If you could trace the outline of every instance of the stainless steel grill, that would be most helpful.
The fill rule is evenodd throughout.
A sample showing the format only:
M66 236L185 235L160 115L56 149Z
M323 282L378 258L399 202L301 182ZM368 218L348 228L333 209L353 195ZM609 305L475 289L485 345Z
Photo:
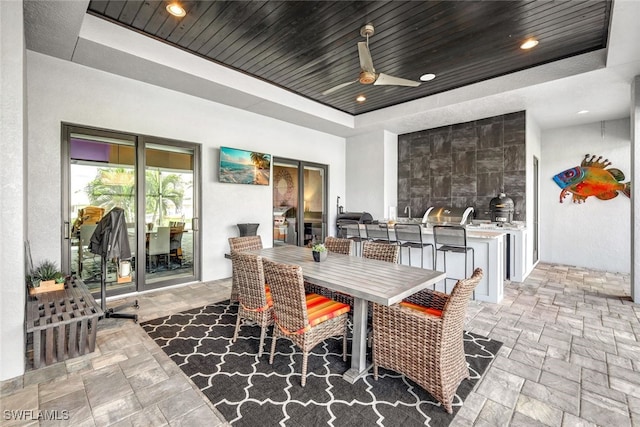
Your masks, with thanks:
M471 222L472 216L474 209L473 207L460 208L450 207L430 207L424 214L422 222L428 225L465 225Z

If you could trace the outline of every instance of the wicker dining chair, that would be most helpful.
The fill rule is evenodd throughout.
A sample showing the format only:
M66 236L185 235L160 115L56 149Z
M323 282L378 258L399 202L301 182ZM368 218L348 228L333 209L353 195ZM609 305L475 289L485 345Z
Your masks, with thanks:
M248 319L257 323L261 327L261 331L259 344L258 357L262 355L263 344L267 328L273 324L273 318L272 299L269 286L265 284L262 257L251 254L233 251L231 257L233 265L233 269L236 280L239 304L235 329L232 342L236 342L240 328L241 319Z
M328 338L336 336L343 336L343 360L346 361L347 329L347 314L350 309L348 305L334 301L316 294L305 294L303 281L302 268L299 266L273 262L265 259L263 261L265 277L270 287L273 300L274 319L275 325L273 329L271 350L269 364L273 363L276 344L277 339L282 337L290 340L302 350L303 360L301 379L301 385L305 387L308 354L316 345Z
M329 252L342 254L347 255L352 255L352 239L340 238L330 236L326 238L324 244Z
M384 243L368 242L364 242L363 245L362 254L363 258L374 259L393 263L397 263L398 261L400 250L400 246L394 244Z
M235 251L244 251L258 249L262 249L263 247L261 236L258 235L254 236L232 237L228 239L231 254ZM238 288L236 282L235 275L232 268L232 287L231 291L230 302L234 302L238 301Z
M352 239L340 238L330 236L325 238L325 242L324 243L327 249L330 253L334 253L346 255L352 255ZM322 286L309 283L305 281L305 291L308 293L314 293L336 300L343 302L340 297L335 297L338 293Z
M457 389L462 380L470 377L463 346L463 329L468 302L471 294L483 276L482 270L477 268L469 279L458 280L450 295L430 290L423 290L399 304L388 306L374 304L373 315L373 356L374 378L378 378L378 371L380 367L401 373L421 386L443 405L448 413L452 413L452 403Z

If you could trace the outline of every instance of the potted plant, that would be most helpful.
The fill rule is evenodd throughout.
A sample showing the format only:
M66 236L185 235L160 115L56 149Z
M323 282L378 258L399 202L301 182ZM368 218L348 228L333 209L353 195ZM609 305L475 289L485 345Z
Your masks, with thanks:
M328 251L324 244L320 243L321 244L316 244L312 246L312 252L314 261L318 262L323 261L327 258L328 252Z
M29 291L30 295L38 294L39 293L63 290L66 279L64 275L58 268L55 262L49 260L45 260L32 269L28 278Z

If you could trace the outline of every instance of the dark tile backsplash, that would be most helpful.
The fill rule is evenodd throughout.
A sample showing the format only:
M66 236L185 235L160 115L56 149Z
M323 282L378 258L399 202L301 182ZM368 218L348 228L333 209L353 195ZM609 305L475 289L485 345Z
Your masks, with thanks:
M489 201L502 190L514 200L516 209L515 220L525 220L526 165L525 136L525 111L494 117L401 135L398 139L398 216L405 216L404 208L410 204L413 217L421 217L430 206L474 207L476 219L489 219Z

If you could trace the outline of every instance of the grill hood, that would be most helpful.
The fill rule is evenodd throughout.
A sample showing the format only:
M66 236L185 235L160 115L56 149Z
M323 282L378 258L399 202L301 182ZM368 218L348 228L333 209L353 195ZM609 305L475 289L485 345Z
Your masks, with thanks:
M430 207L424 214L422 222L431 225L464 225L471 221L470 215L474 212L474 207L459 208L453 207Z

